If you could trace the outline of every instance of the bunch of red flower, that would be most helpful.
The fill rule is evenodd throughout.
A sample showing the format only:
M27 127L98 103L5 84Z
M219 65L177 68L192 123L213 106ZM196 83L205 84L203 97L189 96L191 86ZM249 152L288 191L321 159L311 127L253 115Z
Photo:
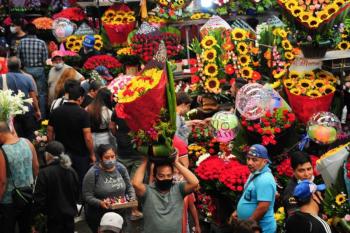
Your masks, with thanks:
M346 165L347 174L347 178L350 179L350 159L349 159Z
M88 59L84 64L83 68L88 70L92 70L94 69L98 66L104 66L109 69L111 69L120 68L122 65L117 59L109 55L96 55L89 58Z
M211 197L212 196L207 195L203 193L197 192L197 207L201 213L208 217L214 215L216 211L216 207ZM209 213L209 216L208 215Z
M242 126L246 127L248 131L252 132L256 132L262 135L262 144L265 145L271 144L275 145L277 142L275 139L275 134L281 133L284 129L288 129L292 126L296 119L295 114L290 111L286 109L279 108L275 108L272 113L269 111L266 112L265 116L261 117L258 122L256 121L251 121L247 120L242 116Z
M221 173L225 166L225 162L223 160L216 156L211 156L202 162L200 164L195 170L195 172L199 177L200 179L205 180L214 180L219 178Z
M242 192L244 188L244 185L249 176L250 172L247 166L242 164L235 160L232 160L226 164L223 170L220 175L219 180L221 182L230 189L234 191Z
M157 51L160 44L162 39L163 40L167 49L167 56L170 58L177 55L181 49L180 42L180 38L174 33L167 32L160 34L136 34L132 37L131 42L132 53L139 56L145 63L151 60Z
M286 158L288 159L283 160L277 167L276 169L278 173L279 177L280 176L284 175L288 177L293 177L293 170L291 166L291 162L290 158ZM319 158L315 156L312 155L310 158L311 158L312 165L314 169L313 168L314 173L314 177L315 176L319 175L316 169L316 162Z
M84 20L85 18L85 14L83 9L76 7L71 7L73 8L68 8L64 9L60 12L53 15L53 19L62 18L66 18L72 21L78 22Z

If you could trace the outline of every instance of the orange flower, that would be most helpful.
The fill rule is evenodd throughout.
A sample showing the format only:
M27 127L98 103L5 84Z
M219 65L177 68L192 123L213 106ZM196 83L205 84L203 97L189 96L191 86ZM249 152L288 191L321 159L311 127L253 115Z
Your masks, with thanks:
M223 44L223 49L227 51L232 51L234 49L234 45L230 42L226 42L228 43Z
M271 60L272 56L271 55L271 51L270 50L266 50L266 52L264 54L264 58L268 60Z
M252 47L251 50L252 53L256 55L259 53L259 48L255 47Z

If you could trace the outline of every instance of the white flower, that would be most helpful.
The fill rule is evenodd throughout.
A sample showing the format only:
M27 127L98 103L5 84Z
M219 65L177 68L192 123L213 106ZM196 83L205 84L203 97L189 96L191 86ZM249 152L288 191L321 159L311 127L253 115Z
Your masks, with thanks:
M200 164L202 162L211 156L209 153L204 153L206 154L201 155L198 159L196 163L197 168Z

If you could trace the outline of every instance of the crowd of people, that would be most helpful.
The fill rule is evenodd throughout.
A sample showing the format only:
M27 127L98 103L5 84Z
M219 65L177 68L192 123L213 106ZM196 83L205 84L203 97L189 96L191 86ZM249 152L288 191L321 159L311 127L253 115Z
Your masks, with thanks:
M196 209L194 192L199 186L199 181L195 175L188 167L187 147L190 124L207 124L205 120L184 121L184 116L190 109L192 101L184 92L177 93L177 129L173 144L178 150L178 155L173 163L151 163L146 156L134 149L128 125L114 110L115 104L111 92L99 81L91 80L64 63L62 54L58 51L53 52L51 56L52 67L47 76L44 69L48 55L46 43L35 36L35 27L28 23L24 28L22 20L14 20L10 30L14 35L11 41L11 56L6 60L7 68L1 77L0 90L10 89L17 93L21 91L29 98L34 99L29 112L15 117L12 128L10 122L0 122L0 232L13 233L17 224L20 233L30 232L33 216L39 213L46 214L47 232L74 232L74 217L78 215L77 203L83 204L86 220L92 232L122 232L128 218L133 221L143 218L145 233L183 233L190 232L188 211L194 220L194 232L198 233L203 232ZM313 170L309 155L303 152L294 152L291 160L294 176L282 194L276 191L276 183L269 167L270 159L269 153L264 146L257 144L250 147L246 157L247 165L251 173L245 185L243 193L227 227L227 232L258 232L271 233L276 232L276 222L274 218L274 204L277 199L282 199L288 215L285 226L286 233L322 232L331 233L329 226L318 215L325 186L313 184ZM47 137L48 143L45 149L44 164L39 168L38 155L31 141L35 138L34 132L37 128L39 122L44 119L48 119ZM21 192L21 187L34 187L34 202L18 207L14 198L17 191ZM129 201L139 200L140 205L131 208L130 212L124 209L112 210L108 198L124 198ZM94 53L86 45L84 58Z

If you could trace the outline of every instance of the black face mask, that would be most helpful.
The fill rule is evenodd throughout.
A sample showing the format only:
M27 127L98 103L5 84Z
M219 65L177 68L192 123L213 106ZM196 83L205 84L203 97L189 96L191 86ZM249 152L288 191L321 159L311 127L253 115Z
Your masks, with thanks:
M161 180L155 179L155 186L161 191L166 191L170 189L173 183L173 180L171 179L167 179Z

